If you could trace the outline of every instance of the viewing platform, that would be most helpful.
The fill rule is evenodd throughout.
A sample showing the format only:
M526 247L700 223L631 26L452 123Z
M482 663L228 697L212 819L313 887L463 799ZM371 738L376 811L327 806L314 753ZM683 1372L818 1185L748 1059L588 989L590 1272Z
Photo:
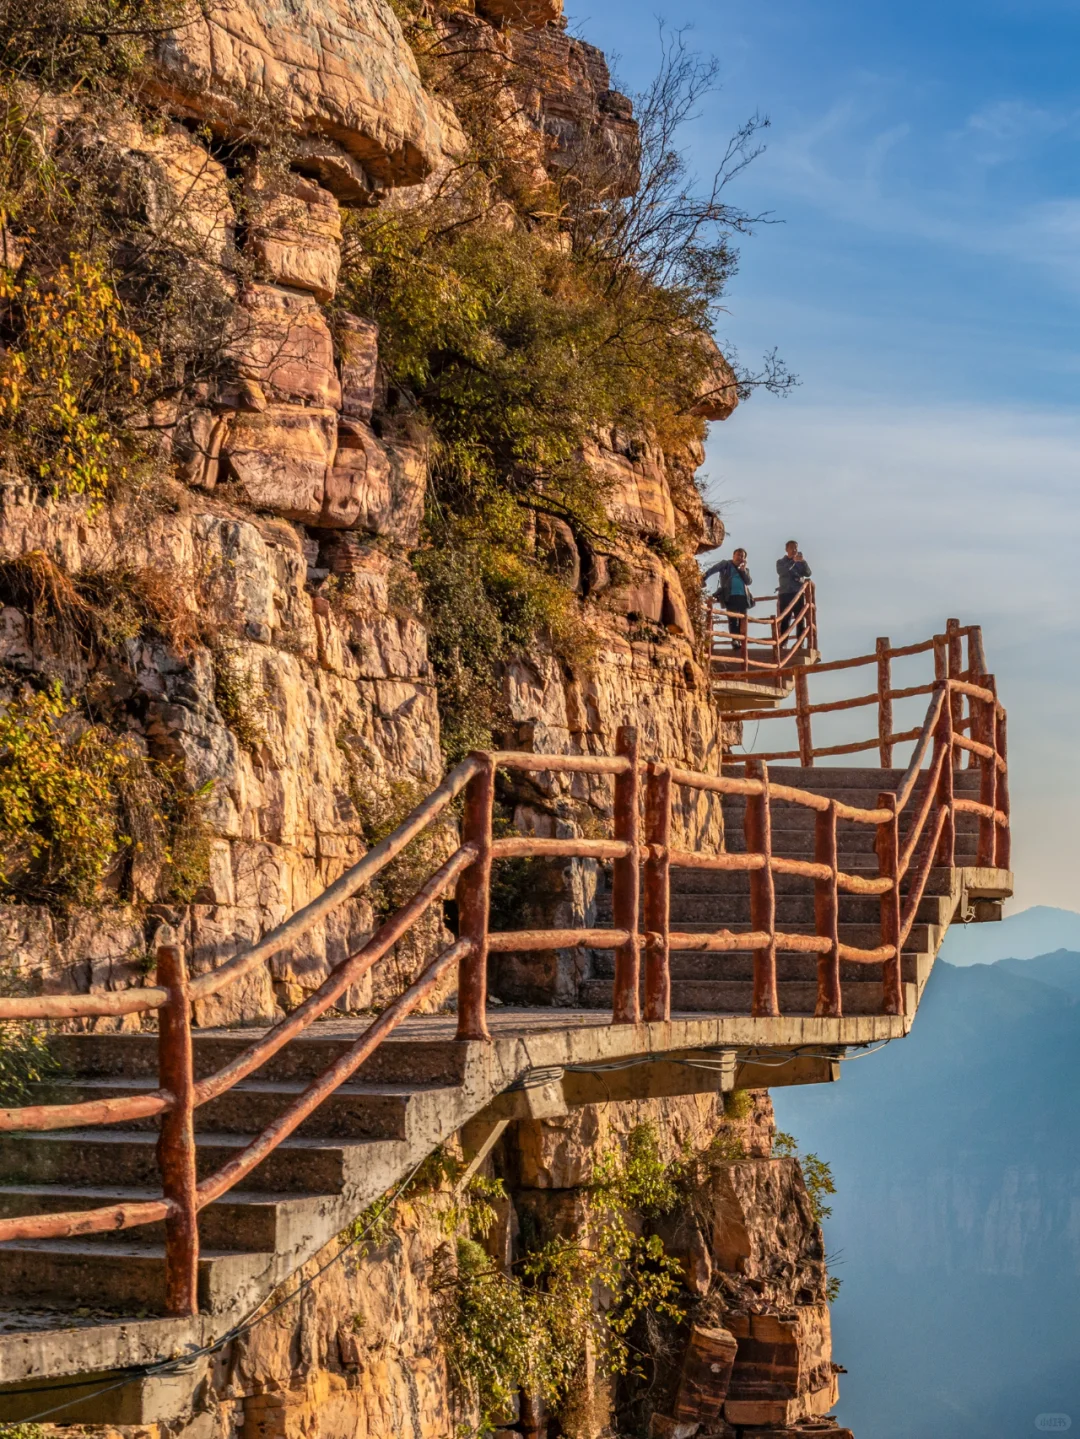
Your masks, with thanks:
M779 594L766 597L772 613L748 614L725 610L717 597L709 598L706 622L712 690L722 712L778 706L793 693L800 670L819 664L816 596L813 582L807 579L794 599L780 604Z

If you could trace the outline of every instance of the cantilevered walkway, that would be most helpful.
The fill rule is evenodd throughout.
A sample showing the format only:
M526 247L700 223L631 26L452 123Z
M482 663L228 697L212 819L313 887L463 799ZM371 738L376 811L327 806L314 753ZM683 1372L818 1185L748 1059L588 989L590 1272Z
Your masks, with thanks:
M159 1034L62 1033L55 1040L65 1077L34 1104L0 1116L0 1419L146 1423L182 1414L218 1346L288 1277L455 1132L481 1158L506 1122L602 1100L832 1080L846 1050L907 1033L944 932L953 919L993 919L1011 890L1006 720L976 631L951 622L940 636L831 667L873 665L878 687L848 704L813 704L804 685L789 712L797 747L762 758L728 756L719 774L692 773L640 750L633 730L621 730L612 755L471 754L395 831L302 911L218 970L189 979L180 950L159 950L156 986L115 993L0 1000L0 1020L74 1021L156 1011ZM461 843L411 899L301 1005L271 1030L193 1030L191 1004L239 982L366 885L462 795ZM488 923L492 864L525 855L593 860L610 876L592 928L491 932ZM604 839L493 838L492 814L497 770L606 776L614 791L612 836ZM334 1017L338 1001L433 906L456 891L459 936L377 1019ZM486 989L490 955L581 947L591 958L577 1010L489 1008ZM698 796L722 807L727 841L708 852L680 835L681 800ZM878 720L870 740L814 748L815 716L871 708ZM414 1013L454 973L456 1014ZM921 683L897 689L890 665L901 658L928 663ZM817 761L852 752L870 756L873 768L828 768ZM896 733L893 706L915 702L921 721Z

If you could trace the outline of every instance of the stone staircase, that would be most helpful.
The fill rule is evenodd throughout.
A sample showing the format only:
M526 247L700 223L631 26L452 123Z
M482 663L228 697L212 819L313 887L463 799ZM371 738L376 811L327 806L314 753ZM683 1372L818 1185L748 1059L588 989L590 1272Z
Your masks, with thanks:
M459 1115L467 1046L437 1039L403 1040L392 1038L232 1192L206 1207L200 1216L199 1307L211 1315L258 1303L276 1279L282 1257L301 1254L356 1215L354 1195L370 1190L366 1180L383 1172L389 1182L406 1153L425 1151L441 1138L441 1116ZM117 1126L0 1136L0 1217L84 1209L156 1198L161 1184L156 1158L157 1120L153 1118ZM164 1294L164 1226L148 1224L117 1233L0 1244L0 1292L23 1309L92 1310L128 1315L160 1313ZM325 1039L316 1034L298 1039L247 1080L196 1110L198 1177L219 1169L349 1045L347 1038ZM42 1096L52 1103L73 1103L155 1091L158 1085L156 1035L86 1034L63 1036L54 1047L65 1076ZM198 1032L193 1036L196 1077L214 1073L250 1043L249 1032Z
M976 864L978 821L974 815L958 814L955 869L933 868L902 958L906 1014L914 1014L944 935L965 895L978 892L978 878L968 873ZM751 951L720 953L688 950L671 952L672 1011L750 1014L753 962ZM671 929L690 933L750 929L749 877L746 873L672 870ZM786 768L770 765L771 782L822 794L861 808L875 808L879 793L900 788L903 771L853 768ZM817 996L817 960L813 955L777 954L779 1004L782 1015L814 1015ZM808 809L773 801L772 852L785 858L814 859L814 812ZM776 875L776 929L794 933L814 933L814 885L799 876ZM843 1014L868 1015L882 1012L882 966L845 961L841 965ZM841 895L839 934L841 943L868 949L880 944L880 901L874 896ZM870 878L878 873L873 827L842 822L838 829L838 865L841 871ZM582 985L581 1002L588 1006L611 1007L615 957L609 952L592 951L591 976ZM727 850L745 853L744 825L745 799L725 795L724 810ZM957 797L979 798L978 772L959 769L953 777ZM921 781L901 821L901 845L926 787ZM598 896L598 924L610 923L610 892Z

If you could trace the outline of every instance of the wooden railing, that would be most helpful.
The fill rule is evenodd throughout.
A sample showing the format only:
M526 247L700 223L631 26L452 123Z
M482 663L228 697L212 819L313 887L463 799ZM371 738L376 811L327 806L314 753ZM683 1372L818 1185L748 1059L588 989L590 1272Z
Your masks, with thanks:
M818 649L816 594L813 582L806 579L795 597L780 607L780 595L769 596L776 601L776 612L768 615L757 615L725 610L717 598L708 599L706 630L713 674L725 677L758 678L764 682L769 674L801 668ZM738 621L737 632L731 632L730 620ZM757 626L761 632L752 631L750 626Z
M887 637L877 639L874 653L800 668L795 672L794 704L790 707L740 711L738 718L745 723L758 721L795 720L798 748L763 752L756 756L770 762L791 760L812 767L817 759L877 750L881 768L892 768L894 747L918 739L922 727L916 726L900 732L894 732L894 702L931 694L940 681L949 679L972 683L984 688L993 686L993 677L987 676L980 626L961 626L957 619L949 619L944 632L922 642L893 647ZM820 746L813 744L813 717L876 706L876 734L863 740ZM867 694L814 704L810 698L811 679L825 674L873 666L875 671L876 688ZM893 660L933 652L934 676L917 685L895 688L892 682ZM960 689L953 692L950 702L954 732L959 735L976 723L973 704ZM970 767L974 767L980 754L977 736L972 732L968 740L958 740L958 748L968 750ZM734 762L743 757L732 754L724 762Z
M1009 840L1004 714L988 676L980 683L946 677L937 679L911 762L896 793L881 793L875 809L862 809L813 792L773 783L763 759L748 760L744 776L703 774L639 758L636 731L622 728L613 755L558 756L511 752L474 752L388 837L312 902L247 950L213 971L189 980L181 951L167 944L158 950L158 985L116 993L0 998L0 1020L68 1020L158 1011L159 1088L145 1095L0 1110L0 1132L52 1130L160 1117L161 1198L64 1213L0 1218L0 1241L84 1235L164 1221L166 1240L166 1312L181 1316L195 1313L199 1211L238 1184L359 1068L450 969L457 968L459 1040L487 1041L487 961L490 953L584 946L616 952L612 1024L670 1019L670 952L677 950L753 951L753 1016L777 1016L777 952L812 953L818 957L817 1015L841 1016L840 963L846 961L883 966L883 1013L902 1015L901 957L933 865L954 865L956 814L979 815L979 863L1007 869ZM193 1071L191 1003L223 990L291 943L367 884L464 793L460 843L421 888L299 1006L215 1074L196 1080ZM428 909L456 889L460 934L287 1109L216 1172L196 1179L194 1111L254 1072L329 1009L398 942ZM492 864L525 855L612 862L613 912L611 928L490 932L489 915ZM494 781L498 770L610 776L615 787L612 839L493 838ZM671 868L747 872L752 906L749 932L681 933L670 928ZM675 790L746 797L746 853L688 851L672 844ZM773 878L778 874L800 875L815 885L814 933L777 932ZM777 803L816 812L814 861L785 858L772 852L772 812ZM870 950L841 944L837 935L841 893L880 897L880 943ZM838 870L838 828L842 823L876 827L877 875L848 874ZM979 802L956 797L952 764L965 752L983 766ZM955 706L967 702L973 717L971 739L959 733ZM911 805L911 820L902 839L899 820Z

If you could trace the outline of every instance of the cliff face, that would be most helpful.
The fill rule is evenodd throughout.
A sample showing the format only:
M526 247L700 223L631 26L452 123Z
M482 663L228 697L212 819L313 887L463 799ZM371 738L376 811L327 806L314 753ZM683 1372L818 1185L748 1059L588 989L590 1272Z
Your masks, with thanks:
M570 1439L608 1439L616 1434L709 1439L796 1439L808 1433L850 1439L825 1416L836 1400L822 1238L797 1160L772 1157L772 1109L762 1093L742 1119L726 1119L716 1096L589 1106L560 1121L518 1121L509 1128L480 1174L503 1182L482 1240L491 1285L500 1284L545 1244L596 1245L589 1188L646 1126L660 1138L659 1159L667 1164L690 1151L709 1156L693 1200L660 1220L634 1219L634 1226L660 1235L678 1273L674 1318L644 1318L632 1332L633 1371L612 1380L587 1359L575 1374L557 1418L527 1391L514 1391L493 1431L503 1439L558 1434ZM452 1255L462 1228L460 1191L429 1175L411 1188L362 1243L344 1234L279 1291L267 1315L219 1353L189 1421L171 1428L172 1439L430 1439L477 1431L476 1389L502 1356L500 1328L513 1324L513 1312L496 1307L479 1343L463 1354L454 1332L463 1293ZM167 1439L163 1426L112 1431L114 1439Z
M114 494L105 508L28 483L13 465L0 488L0 559L6 564L0 654L9 689L56 674L74 696L107 692L107 719L153 762L172 763L184 792L200 795L206 862L193 892L169 891L161 859L133 849L107 876L102 908L7 904L0 912L6 951L45 989L138 984L165 925L180 938L195 972L214 966L313 896L362 853L373 832L441 775L438 700L427 652L426 620L408 561L420 541L433 441L416 413L386 388L377 327L337 296L344 207L417 204L461 154L462 130L448 101L427 92L393 9L382 0L235 1L160 40L146 91L159 107L152 122L78 96L40 102L30 123L43 150L92 159L114 228L182 259L204 348L228 357L179 401L157 400L146 419L158 438L159 476L152 489ZM702 449L691 441L665 454L653 440L616 431L596 434L581 456L617 529L605 557L557 518L537 524L597 638L589 660L567 665L541 643L502 664L504 744L552 752L611 750L619 724L637 724L643 749L703 770L719 766L722 722L709 697L692 620L699 590L689 556L719 544L724 530L693 484ZM535 5L482 4L453 21L513 72L512 100L539 169L555 175L584 136L627 191L635 185L636 129L628 102L612 90L602 55L564 33L553 0ZM40 601L10 580L30 558L79 588L102 576L149 577L173 608L172 632L136 625L108 655L87 644L71 647ZM202 1021L260 1020L291 1005L372 927L371 903L359 899ZM572 833L611 814L606 786L555 783L506 796L515 823L537 833ZM550 880L571 917L587 918L597 876L579 864ZM734 379L717 355L714 392L701 413L721 419L735 404ZM720 814L706 804L685 822L716 838ZM16 282L22 250L16 222L4 235ZM376 998L366 983L350 1000L361 1008ZM398 961L410 973L420 941ZM284 163L274 149L281 134L290 138Z

